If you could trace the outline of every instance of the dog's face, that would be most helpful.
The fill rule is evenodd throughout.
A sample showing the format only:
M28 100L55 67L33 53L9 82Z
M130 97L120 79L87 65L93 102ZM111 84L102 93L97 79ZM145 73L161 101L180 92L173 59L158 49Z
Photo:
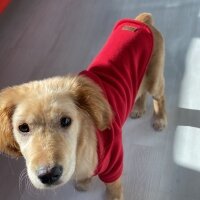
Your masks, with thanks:
M22 154L26 160L26 164L29 177L34 186L41 189L46 188L51 188L66 183L71 177L75 171L78 145L79 139L84 128L84 123L90 121L98 128L102 130L106 128L109 124L111 119L110 109L103 97L100 91L96 88L92 88L91 84L83 79L68 77L64 78L56 78L33 82L4 90L0 94L0 150L5 153L14 156L18 156Z
M17 142L20 146L21 153L25 158L29 176L33 184L37 187L42 188L50 185L66 183L74 172L76 160L76 147L81 121L75 105L72 100L68 95L57 94L53 96L42 94L45 95L41 97L29 98L19 103L13 114L12 120L13 132Z

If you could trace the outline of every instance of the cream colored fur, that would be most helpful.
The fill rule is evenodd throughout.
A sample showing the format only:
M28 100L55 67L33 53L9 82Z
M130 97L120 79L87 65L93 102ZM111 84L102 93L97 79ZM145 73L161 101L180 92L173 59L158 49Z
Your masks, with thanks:
M97 150L97 140L95 132L96 129L104 130L108 128L112 120L112 112L110 106L104 97L100 88L94 83L88 79L78 76L65 76L52 78L40 81L36 81L25 84L4 89L0 94L0 151L15 157L23 155L25 159L29 177L34 186L41 189L47 188L44 184L41 183L37 177L36 171L41 166L54 166L56 163L62 165L64 170L62 175L58 184L48 188L52 188L65 183L71 178L74 177L76 181L76 188L80 190L87 190L89 183L98 163ZM163 74L164 64L164 42L162 36L159 32L152 24L152 19L150 14L144 13L135 18L149 25L154 35L155 44L151 61L138 93L132 117L136 118L141 116L145 111L145 100L147 92L153 96L154 102L153 127L157 130L161 130L167 125L167 120L165 108L164 85L164 78ZM110 200L123 200L123 191L121 183L121 178L112 183L106 184L107 190L107 198ZM65 128L60 127L59 121L62 116L67 116L72 119L72 123L69 127ZM30 133L20 133L18 126L24 123L29 124L30 129Z

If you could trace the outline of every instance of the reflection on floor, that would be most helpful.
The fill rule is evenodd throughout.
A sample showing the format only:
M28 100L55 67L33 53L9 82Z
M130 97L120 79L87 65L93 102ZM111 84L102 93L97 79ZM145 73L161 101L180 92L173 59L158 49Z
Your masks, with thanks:
M61 0L57 1L53 0L44 1L38 0L31 1L21 0L12 2L4 13L0 15L0 88L36 79L45 78L51 76L77 72L84 69L102 46L116 21L121 18L135 16L141 11L153 12L155 23L164 34L166 41L166 66L165 71L166 81L167 107L169 119L169 127L160 133L155 133L150 125L152 111L150 98L148 103L146 115L141 119L134 121L129 119L124 127L124 140L125 164L123 178L125 196L126 200L200 200L200 174L196 167L191 168L180 163L187 162L192 165L198 157L198 149L192 160L188 150L194 151L199 142L198 139L199 131L187 134L183 128L178 128L178 135L175 135L177 125L183 125L191 126L193 121L198 122L195 116L200 116L197 110L198 100L194 107L184 107L184 112L177 109L180 98L186 100L188 96L180 96L180 88L186 91L187 85L181 86L187 64L188 52L192 44L196 45L198 41L193 38L199 38L200 30L200 4L199 0L154 0L136 0L132 1L126 0L83 0ZM0 156L0 172L1 176L0 187L0 199L5 200L67 200L99 200L103 199L105 190L104 185L95 177L89 191L85 193L75 191L72 182L55 191L39 192L29 188L26 183L26 177L22 174L19 188L19 177L21 172L25 167L23 159L17 161ZM200 85L190 83L191 87L195 86L193 99L199 99L197 91ZM199 57L189 61L191 65L199 63ZM186 157L180 157L182 151ZM186 69L187 72L193 69L192 67ZM185 141L189 145L184 147ZM181 134L182 140L178 140ZM182 134L182 130L186 135ZM194 136L194 140L190 139Z
M197 91L200 91L200 80L199 76L200 72L200 59L199 55L200 51L200 38L192 38L191 42L189 46L187 55L186 56L186 61L184 77L183 77L182 81L180 94L179 107L183 108L196 110L200 110L200 103L199 105L200 100L200 96Z
M175 136L174 149L174 158L175 162L179 165L196 171L200 171L200 153L199 155L200 149L200 129L188 126L178 126L176 132Z

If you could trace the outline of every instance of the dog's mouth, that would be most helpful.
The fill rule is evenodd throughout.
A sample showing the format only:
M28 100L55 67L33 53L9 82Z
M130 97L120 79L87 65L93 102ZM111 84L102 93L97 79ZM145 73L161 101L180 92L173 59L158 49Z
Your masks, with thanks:
M59 187L63 185L65 183L61 180L60 180L56 182L51 184L43 184L43 189L54 189Z

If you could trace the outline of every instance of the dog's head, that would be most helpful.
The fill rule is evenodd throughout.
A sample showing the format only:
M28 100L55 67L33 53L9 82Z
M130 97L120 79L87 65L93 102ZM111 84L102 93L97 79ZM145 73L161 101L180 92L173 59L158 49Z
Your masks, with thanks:
M111 121L111 110L103 95L98 87L90 81L83 77L58 77L41 81L37 81L5 89L0 94L0 151L13 157L24 156L29 177L34 186L41 189L54 187L66 183L71 177L75 171L79 140L86 123L90 122L98 129L103 130L107 128Z

